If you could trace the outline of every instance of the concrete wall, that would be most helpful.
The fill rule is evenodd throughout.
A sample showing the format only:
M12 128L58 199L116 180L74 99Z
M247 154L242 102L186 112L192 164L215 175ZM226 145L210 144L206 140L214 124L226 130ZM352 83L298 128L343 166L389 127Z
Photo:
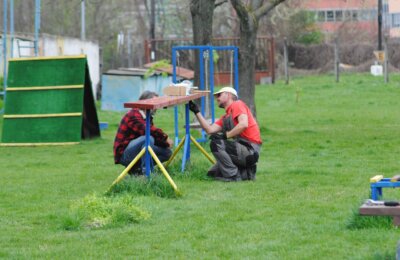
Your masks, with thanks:
M148 78L144 78L143 76L123 75L111 75L103 74L102 79L102 89L101 108L102 110L117 111L122 111L126 110L123 103L137 101L141 93L146 90L157 92L161 97L163 88L169 86L172 81L172 76L164 77L160 75L156 76L152 76Z
M52 56L77 55L86 54L92 83L92 88L94 95L97 93L97 89L100 82L100 68L99 45L96 43L88 41L81 41L80 39L41 34L39 40L39 56ZM14 35L15 38L13 42L13 58L26 57L34 57L34 44L32 35ZM10 36L8 36L7 51L7 56L11 58L11 43ZM0 64L1 73L3 74L3 59L1 59ZM2 53L2 48L0 48Z

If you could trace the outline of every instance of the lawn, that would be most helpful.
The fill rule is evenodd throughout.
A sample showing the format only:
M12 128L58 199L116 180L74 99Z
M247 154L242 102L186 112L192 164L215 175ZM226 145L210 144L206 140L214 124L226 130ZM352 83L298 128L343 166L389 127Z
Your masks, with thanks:
M73 229L66 228L66 221L73 211L73 206L90 196L100 198L124 168L113 164L112 144L122 113L98 111L100 120L109 123L109 128L101 132L103 137L73 146L47 147L0 147L0 258L43 258L47 259L122 258L236 259L394 259L397 242L400 238L398 230L389 225L387 218L359 217L356 212L361 203L369 197L369 178L377 174L390 177L400 172L399 156L400 152L399 119L400 76L392 76L390 84L384 84L382 78L359 73L359 75L342 75L340 83L335 83L333 75L293 78L288 86L279 81L274 85L257 86L256 93L257 116L262 133L263 143L256 181L235 183L216 182L204 177L210 164L196 148L192 149L192 159L184 173L180 173L180 157L175 160L169 171L182 193L178 198L161 197L156 195L124 192L113 196L127 196L130 203L147 214L147 218L133 223L114 225L99 228L86 226ZM159 111L154 122L173 135L173 108ZM400 199L400 192L395 189L384 189L384 199ZM138 180L126 180L126 184Z

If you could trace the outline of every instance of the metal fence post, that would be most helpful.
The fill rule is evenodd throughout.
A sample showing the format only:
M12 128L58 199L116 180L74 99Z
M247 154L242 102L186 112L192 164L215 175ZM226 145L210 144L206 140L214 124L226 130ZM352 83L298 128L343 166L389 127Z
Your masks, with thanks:
M285 36L284 41L284 64L285 80L285 84L289 84L289 80L288 63L288 56L287 43L287 39Z
M389 82L388 72L389 68L388 53L388 39L387 35L385 35L384 40L384 82L387 83Z
M340 74L339 65L339 50L338 43L338 39L336 36L335 40L334 51L334 61L335 65L334 66L335 72L336 82L339 82L339 72Z

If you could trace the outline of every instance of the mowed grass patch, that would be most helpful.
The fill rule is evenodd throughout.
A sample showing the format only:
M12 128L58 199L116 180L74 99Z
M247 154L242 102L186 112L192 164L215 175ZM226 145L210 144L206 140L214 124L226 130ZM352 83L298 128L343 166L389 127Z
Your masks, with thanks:
M64 217L62 227L66 230L92 229L123 226L128 224L139 223L140 221L148 219L151 216L147 212L134 205L131 195L125 194L118 196L107 197L100 195L93 194L84 197L83 199L73 202L70 208L70 213Z
M181 173L181 152L167 170L183 194L178 199L134 192L121 192L111 197L130 196L130 204L149 214L150 218L137 222L98 228L79 228L72 231L60 227L60 221L71 212L71 205L94 194L104 194L123 169L121 165L114 165L112 151L113 138L123 113L99 111L100 120L110 123L99 139L83 141L80 145L57 147L0 147L0 227L2 231L0 238L0 257L5 258L195 258L308 259L372 259L393 258L399 236L398 230L390 225L377 225L357 224L359 228L350 228L349 224L357 215L357 209L369 195L369 178L379 173L389 177L399 172L398 155L400 151L398 98L400 94L400 76L392 77L389 84L383 84L383 78L361 75L342 75L339 83L335 83L333 75L293 78L288 86L279 80L275 85L256 86L257 119L260 125L263 141L256 182L224 183L213 181L205 176L211 163L192 145L191 159ZM172 136L174 127L172 108L157 111L154 123ZM400 200L399 189L383 189L383 199ZM178 127L183 135L183 119ZM202 146L209 151L208 142ZM377 221L387 221L383 216ZM363 217L370 222L372 217Z

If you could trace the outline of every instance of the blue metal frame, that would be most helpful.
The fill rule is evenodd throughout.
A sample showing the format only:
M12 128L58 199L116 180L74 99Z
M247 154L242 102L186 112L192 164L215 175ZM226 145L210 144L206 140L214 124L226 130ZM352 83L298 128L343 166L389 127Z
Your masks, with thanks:
M14 0L10 0L10 40L11 38L10 45L10 57L13 58L14 46Z
M35 0L35 56L38 56L39 54L39 48L38 43L39 45L39 40L40 22L40 12L41 0Z
M7 43L8 21L8 1L10 2L9 6L10 14L10 35L11 39L10 50L10 57L13 58L14 44L14 0L3 0L3 59L3 92L0 92L0 96L3 95L3 107L0 111L0 114L4 113L4 109L6 100L7 76ZM38 56L39 53L38 48L39 35L40 27L40 12L41 0L35 0L35 56Z
M392 188L396 188L400 187L400 183L399 181L395 182L391 182L391 178L384 178L379 181L374 183L372 183L370 184L371 192L371 199L375 200L379 200L382 196L382 188L388 188L388 187Z
M3 97L3 107L0 111L0 113L4 113L5 101L6 97L7 77L7 32L8 28L7 23L8 13L7 9L8 5L7 4L7 0L3 0L3 49L3 91L1 92L0 93Z
M199 50L200 74L200 83L199 90L205 90L204 67L204 56L205 52L208 52L209 58L209 78L211 113L211 119L213 124L215 121L215 111L213 99L214 87L214 74L213 51L225 51L230 50L234 52L234 87L238 93L239 84L238 75L238 47L234 46L214 46L209 45L205 46L178 46L172 47L173 83L177 83L177 72L176 68L177 64L177 52L185 50ZM190 126L189 113L188 103L185 106L185 140L183 156L182 161L182 171L184 171L186 161L190 159ZM176 105L174 109L175 127L175 146L179 144L179 129L178 108ZM204 114L205 106L205 97L201 97L201 113ZM202 130L202 138L196 140L199 142L203 142L207 141L206 135L204 130Z

